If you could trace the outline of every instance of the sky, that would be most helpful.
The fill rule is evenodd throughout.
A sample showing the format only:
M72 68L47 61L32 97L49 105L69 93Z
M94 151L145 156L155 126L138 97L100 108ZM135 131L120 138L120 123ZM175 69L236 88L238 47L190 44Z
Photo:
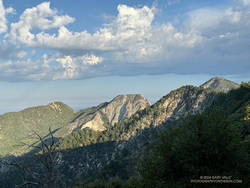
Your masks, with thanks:
M214 76L220 76L238 82L250 80L250 0L143 0L107 0L103 1L93 0L76 1L64 0L53 0L49 1L37 0L0 0L0 113L19 110L31 106L46 104L51 101L62 101L76 109L89 107L110 100L118 94L135 93L142 93L153 103L171 90L184 85L199 85Z

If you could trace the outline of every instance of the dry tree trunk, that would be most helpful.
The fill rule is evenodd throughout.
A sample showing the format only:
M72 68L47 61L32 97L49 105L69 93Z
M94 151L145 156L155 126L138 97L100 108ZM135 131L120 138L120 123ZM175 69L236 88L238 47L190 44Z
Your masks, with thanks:
M28 167L28 166L16 161L10 162L4 160L0 160L0 164L7 166L11 166L21 171L22 175L23 183L19 185L16 185L16 188L23 188L32 185L35 187L50 188L55 188L59 187L59 185L60 177L58 172L57 169L61 160L61 154L57 151L56 150L56 141L50 128L49 130L48 137L50 138L49 142L47 141L48 139L41 137L37 132L33 132L36 139L38 140L37 145L32 144L32 145L25 143L20 143L24 146L27 146L38 150L39 152L35 154L35 157L38 157L38 162L40 166L42 169L41 171L41 169L37 171L33 168ZM43 170L44 173L42 173L42 170Z

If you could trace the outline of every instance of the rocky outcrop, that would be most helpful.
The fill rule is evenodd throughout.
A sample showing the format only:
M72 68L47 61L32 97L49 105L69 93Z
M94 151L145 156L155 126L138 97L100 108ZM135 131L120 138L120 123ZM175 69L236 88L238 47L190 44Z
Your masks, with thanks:
M147 151L149 144L153 142L157 136L159 131L172 124L176 120L189 114L195 114L202 111L212 103L215 98L216 93L208 89L204 89L199 87L185 86L169 93L153 105L145 108L135 113L128 119L121 121L120 122L118 116L111 111L114 110L122 115L122 106L126 104L125 99L128 97L122 96L118 96L109 103L104 105L95 112L95 115L101 112L103 113L108 110L106 117L108 121L112 122L112 120L118 121L118 123L106 130L101 132L97 137L89 140L95 140L98 142L89 144L85 139L85 134L80 141L80 145L75 145L74 150L67 149L69 157L63 156L64 164L68 163L70 164L75 163L71 169L64 169L65 171L69 171L74 177L81 176L88 176L89 171L99 171L108 164L114 161L122 159L126 161L126 165L131 166L128 168L134 168L136 162L145 151ZM77 150L77 155L84 156L89 156L84 159L81 158L72 160L72 156L75 156L75 150ZM75 138L72 133L72 140L75 141ZM91 121L88 121L85 125L89 125ZM94 151L89 148L95 147ZM80 146L84 144L84 148ZM124 157L124 153L126 153L126 157Z
M202 111L211 104L214 99L216 95L213 91L207 90L202 88L191 86L185 86L171 92L149 108L146 109L139 114L135 114L136 121L130 122L126 125L129 126L126 128L127 132L122 133L120 140L128 140L142 130L146 128L155 127L159 126L168 122L179 119L180 117L184 117L189 114L195 114Z
M149 102L147 101L143 95L137 94L130 94L126 95L119 95L109 102L104 103L98 106L88 110L86 110L81 113L70 123L68 127L70 132L74 130L87 128L87 127L92 129L96 131L103 131L107 129L108 127L113 126L120 121L130 117L137 112L149 106Z
M102 143L111 143L108 150L105 151L99 148L100 151L96 152L98 149L96 149L94 154L85 160L79 160L79 163L75 163L78 169L80 164L85 167L84 175L89 170L96 170L100 169L107 164L116 159L117 156L123 155L124 151L127 153L132 153L128 157L127 163L133 166L130 162L135 161L141 153L147 149L148 144L152 143L156 132L172 124L173 121L190 114L195 114L202 111L212 103L215 98L216 93L210 90L192 86L185 86L171 92L162 98L152 106L149 106L133 114L130 118L120 122L118 116L111 111L114 110L122 115L122 103L125 107L127 96L118 96L109 103L101 106L94 114L96 115L101 112L103 113L108 109L106 119L112 123L112 119L119 122L115 125L99 134L99 138L91 139L94 140L99 141L99 143L93 143L89 145L84 139L81 139L79 147L75 147L80 151L87 152L80 155L82 156L88 155L90 151L86 149L85 151L81 150L81 145L85 145L85 147L92 147L90 146ZM105 157L105 158L98 156L100 152L104 152ZM88 121L84 126L91 125L92 121ZM72 134L72 140L75 140L74 136ZM95 165L91 164L95 160ZM74 172L76 168L72 168ZM83 172L83 168L79 171Z
M99 110L104 114L105 114L109 122L113 125L118 122L125 119L125 118L129 118L134 114L139 111L149 106L149 102L147 101L143 95L137 94L135 95L132 94L128 95L120 95L116 97L109 103L103 108Z
M211 79L206 82L199 87L201 87L206 89L207 88L213 89L214 90L218 92L223 92L225 93L233 89L236 89L240 87L240 85L236 83L229 80L227 80L223 78L217 77L215 77Z

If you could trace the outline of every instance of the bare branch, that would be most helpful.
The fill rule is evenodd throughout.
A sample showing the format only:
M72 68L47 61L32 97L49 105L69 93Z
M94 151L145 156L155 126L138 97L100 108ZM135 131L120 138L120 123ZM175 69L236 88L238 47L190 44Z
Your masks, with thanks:
M15 187L17 188L21 188L26 186L27 185L39 185L39 183L35 182L24 182L24 183L20 185L16 185Z
M23 178L23 183L20 185L15 186L18 187L24 187L28 185L42 185L42 187L57 187L56 185L59 180L59 177L56 170L57 169L58 161L60 161L59 155L56 151L56 149L55 145L56 141L54 136L53 133L49 127L49 132L47 136L43 137L39 135L36 131L32 131L37 140L38 141L32 144L28 144L24 142L21 142L20 145L32 148L38 149L38 153L37 153L36 157L38 157L38 161L37 165L42 165L37 167L39 167L38 173L34 170L36 169L32 167L30 168L15 161L10 162L6 161L0 160L0 163L7 166L13 166L20 170L21 170ZM42 167L46 173L42 174L40 170ZM49 142L47 141L49 136ZM34 139L34 137L31 138Z

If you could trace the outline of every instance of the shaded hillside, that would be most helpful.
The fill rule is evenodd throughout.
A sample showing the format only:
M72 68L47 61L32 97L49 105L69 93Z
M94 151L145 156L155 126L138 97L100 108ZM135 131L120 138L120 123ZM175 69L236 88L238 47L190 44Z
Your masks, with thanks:
M115 141L111 148L112 152L111 154L106 154L105 162L104 160L95 155L84 160L80 158L75 160L74 165L68 172L71 171L71 174L77 171L82 173L73 176L78 177L82 174L84 177L88 177L89 171L92 171L93 167L90 162L94 160L98 165L94 168L97 170L101 169L119 158L123 158L126 162L128 168L125 174L132 170L134 162L136 161L142 152L146 149L148 144L152 142L158 131L166 126L171 125L176 120L189 114L195 114L202 111L211 104L215 97L213 91L197 87L189 86L185 86L171 92L153 105L138 112L129 118L117 123L113 126L102 132L98 132L88 129L84 129L80 131L76 131L61 140L58 145L58 150L67 150L69 156L72 149L92 145L98 143L107 143ZM81 153L80 156L88 155L88 151L85 150L86 153ZM126 158L122 157L126 153ZM67 164L67 159L64 160Z
M230 176L230 180L237 182L241 181L241 183L229 184L209 184L213 187L244 187L248 188L250 184L250 111L250 84L242 83L239 89L233 90L226 94L222 94L215 100L213 104L202 113L192 116L188 116L176 125L171 127L162 133L161 137L153 146L153 152L144 156L139 170L144 182L147 182L147 185L158 185L154 187L168 186L185 187L203 187L199 184L190 184L190 179L199 179L200 176L206 175Z
M101 172L95 174L89 179L85 176L78 182L76 187L108 187L114 183L117 187L142 187L174 187L179 188L188 187L204 187L204 184L196 184L189 182L193 179L198 179L202 176L206 176L229 177L228 181L235 182L226 184L218 183L208 184L207 187L212 187L216 188L223 187L237 187L248 188L250 184L250 93L250 84L243 83L239 89L233 90L226 94L219 94L211 106L207 107L206 110L195 115L189 115L174 124L159 132L151 139L150 143L136 161L135 159L133 165L137 165L132 176L133 168L127 169L132 160L136 154L125 149L126 153L117 158L111 163L104 167ZM225 179L219 178L217 180L225 181ZM126 177L126 172L129 177Z
M52 130L59 129L67 124L74 116L74 110L68 106L60 102L53 102L45 106L40 106L36 107L28 108L19 112L13 112L4 114L0 116L0 155L13 154L18 155L26 151L27 148L20 146L20 142L31 143L35 140L29 139L34 135L34 131L35 131L42 136L45 136L48 132L50 126Z

